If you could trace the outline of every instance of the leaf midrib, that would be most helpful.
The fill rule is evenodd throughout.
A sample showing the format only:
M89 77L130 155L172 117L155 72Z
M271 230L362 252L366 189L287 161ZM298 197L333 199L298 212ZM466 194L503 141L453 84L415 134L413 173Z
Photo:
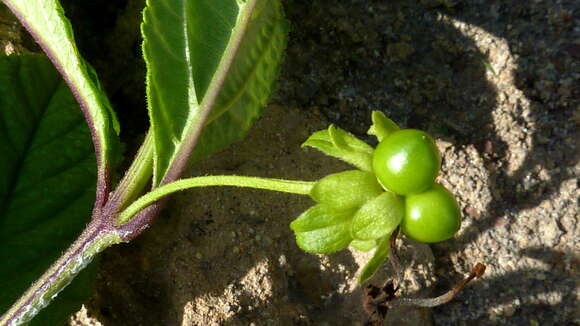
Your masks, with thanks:
M204 93L202 101L196 107L200 110L190 111L190 113L195 112L194 114L188 114L187 121L182 130L182 141L170 157L168 166L160 177L159 181L161 184L173 181L179 177L185 167L185 162L188 160L182 158L190 155L194 146L199 139L203 126L207 124L207 119L211 111L215 107L217 95L217 91L223 87L227 73L230 70L233 59L240 45L240 41L246 33L249 22L247 22L238 29L234 29L227 44L223 55L218 64L217 69ZM239 26L240 19L250 20L249 13L255 8L256 0L248 0L240 7L240 11L236 20L235 26Z
M199 106L199 101L198 103L195 87L193 67L193 61L192 63L190 52L191 42L189 38L189 34L191 27L187 18L187 13L189 9L189 1L185 1L182 10L182 20L183 24L182 28L184 39L184 43L185 59L187 71L188 95L187 93L188 106L192 107L192 105ZM183 130L187 130L187 126L191 124L192 118L192 114L189 114L186 121L185 125L180 136L180 143L184 136Z

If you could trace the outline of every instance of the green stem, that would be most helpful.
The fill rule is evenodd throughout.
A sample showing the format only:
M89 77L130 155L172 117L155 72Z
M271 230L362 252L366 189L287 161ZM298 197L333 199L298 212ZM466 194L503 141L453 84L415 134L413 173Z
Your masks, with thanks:
M103 216L116 216L117 213L129 205L134 199L143 194L144 190L151 179L153 168L153 159L154 153L153 134L152 130L149 130L131 165L109 199L104 210Z
M120 213L117 219L117 223L121 225L127 222L136 214L143 209L164 197L175 192L196 187L221 186L230 186L269 190L304 195L308 195L315 182L264 178L243 176L228 176L222 175L220 176L204 176L185 179L175 181L157 188L138 199Z

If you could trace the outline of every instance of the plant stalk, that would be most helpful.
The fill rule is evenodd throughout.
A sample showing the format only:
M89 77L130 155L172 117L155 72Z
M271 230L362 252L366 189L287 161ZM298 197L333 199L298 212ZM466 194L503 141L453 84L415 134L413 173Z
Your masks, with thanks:
M72 280L85 266L89 264L96 255L106 248L114 244L121 242L121 238L117 231L105 224L100 223L93 219L77 239L44 273L41 277L36 280L28 289L0 318L0 326L14 326L23 324L29 322L38 312L49 304Z
M114 219L118 213L128 206L131 201L139 197L142 193L151 179L153 168L153 158L154 154L153 133L151 128L147 133L145 138L130 166L125 174L109 198L102 210L102 216L110 217Z
M183 179L169 183L153 190L135 201L122 212L118 215L117 222L120 225L127 223L131 218L142 210L153 204L164 197L175 192L196 187L221 186L230 186L269 190L304 195L308 195L315 183L310 181L301 181L277 179L229 175L219 175L217 176L205 176Z

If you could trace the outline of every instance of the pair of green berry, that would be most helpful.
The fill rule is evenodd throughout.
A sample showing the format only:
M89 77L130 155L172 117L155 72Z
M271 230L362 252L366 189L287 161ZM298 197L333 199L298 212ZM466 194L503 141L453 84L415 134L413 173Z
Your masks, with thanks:
M413 129L397 130L381 141L373 153L373 169L380 184L387 190L404 197L405 210L401 224L401 230L407 236L420 242L429 243L439 242L449 239L458 231L461 221L460 209L452 193L440 184L435 183L441 164L440 155L432 138L423 131Z

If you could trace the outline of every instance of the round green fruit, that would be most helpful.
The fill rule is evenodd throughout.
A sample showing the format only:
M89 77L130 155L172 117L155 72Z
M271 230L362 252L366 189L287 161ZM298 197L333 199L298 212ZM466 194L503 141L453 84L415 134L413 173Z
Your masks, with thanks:
M433 183L440 169L441 161L438 150L432 138L426 133L422 131L413 129L405 129L394 132L381 142L373 152L373 170L379 181L383 187L397 194L404 195L419 193L429 188Z
M402 232L407 236L415 240L426 243L431 243L443 241L453 237L455 233L459 230L461 222L461 216L460 209L452 193L442 186L438 184L434 184L431 188L422 193L406 196L405 201L405 213L401 226Z

